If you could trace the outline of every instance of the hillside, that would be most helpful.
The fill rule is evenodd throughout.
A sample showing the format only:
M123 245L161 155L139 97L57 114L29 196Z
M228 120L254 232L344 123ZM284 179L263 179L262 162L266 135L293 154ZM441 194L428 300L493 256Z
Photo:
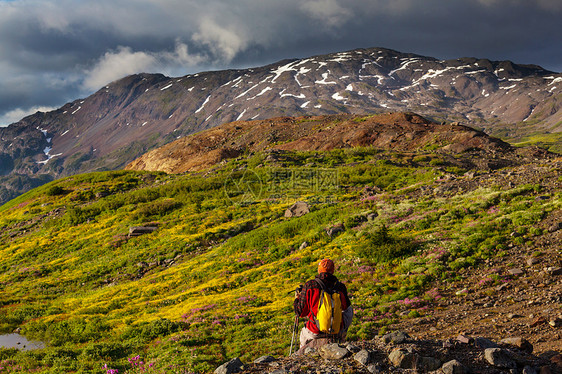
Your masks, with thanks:
M520 336L532 343L537 362L555 369L552 351L562 352L559 328L548 325L560 313L561 261L558 245L562 226L561 159L552 154L516 151L505 144L463 127L461 132L480 139L483 151L449 152L425 146L392 150L361 143L329 150L302 150L289 147L273 153L256 148L201 171L173 174L151 171L119 171L75 175L41 186L0 207L0 329L44 341L48 348L35 351L0 350L3 367L18 367L21 371L106 373L115 368L122 372L208 372L237 355L247 363L264 354L283 356L288 353L293 320L291 316L292 289L314 275L317 261L327 256L336 260L338 277L348 285L357 315L348 339L366 348L376 336L397 328L421 339L455 339L459 333L493 339ZM288 218L285 211L296 201L307 201L311 213ZM415 115L391 115L400 124L436 126ZM312 118L305 119L310 126L327 126L342 117ZM348 123L369 123L372 117L350 117L340 122L345 129ZM513 162L484 164L473 160L501 157ZM312 358L313 364L302 362L300 372L314 371L320 360ZM239 123L212 130L221 132L239 126L243 132L248 124ZM442 146L465 147L446 138ZM443 134L457 131L457 127L445 125ZM387 361L381 361L382 370L391 370ZM306 135L298 139L314 144Z
M501 140L489 137L485 133L457 124L437 124L413 113L388 113L368 116L352 115L342 115L307 117L283 117L260 121L238 121L218 126L178 140L149 152L127 165L125 169L136 170L161 171L169 173L181 173L189 171L196 171L216 165L223 161L246 154L263 151L270 153L270 158L275 158L277 153L286 152L326 151L358 147L374 147L378 149L411 152L418 150L429 149L442 154L452 162L465 167L495 168L515 164L527 150L517 150ZM455 160L454 155L463 154L462 160Z
M391 111L414 111L437 121L460 122L515 143L550 146L559 150L561 125L560 99L562 75L531 65L519 65L512 62L470 58L443 61L433 58L373 47L297 60L287 60L266 66L247 69L206 72L176 78L147 74L133 75L111 83L91 96L68 103L56 111L31 115L6 128L0 128L0 173L1 177L0 202L4 202L33 187L52 179L84 172L119 169L147 151L192 133L237 120L263 120L280 116L326 115L346 113L370 114Z

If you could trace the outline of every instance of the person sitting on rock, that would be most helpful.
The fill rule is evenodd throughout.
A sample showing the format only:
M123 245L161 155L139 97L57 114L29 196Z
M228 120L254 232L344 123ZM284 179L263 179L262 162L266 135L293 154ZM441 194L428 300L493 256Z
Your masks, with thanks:
M335 268L334 262L329 259L324 259L318 263L318 273L315 279L309 280L295 291L294 310L298 317L309 317L300 334L300 348L298 352L302 353L307 346L316 348L328 343L344 341L353 317L353 310L346 286L333 275Z

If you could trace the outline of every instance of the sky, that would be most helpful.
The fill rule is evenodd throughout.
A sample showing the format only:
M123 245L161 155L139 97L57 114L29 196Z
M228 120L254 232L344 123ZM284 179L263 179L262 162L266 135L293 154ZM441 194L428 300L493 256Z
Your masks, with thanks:
M360 48L381 47L444 59L473 57L512 61L524 64L535 64L556 72L562 72L562 0L93 0L0 0L0 126L5 126L37 111L54 110L67 102L86 97L111 82L130 74L144 72L178 76L211 70L256 67L288 58L299 58Z

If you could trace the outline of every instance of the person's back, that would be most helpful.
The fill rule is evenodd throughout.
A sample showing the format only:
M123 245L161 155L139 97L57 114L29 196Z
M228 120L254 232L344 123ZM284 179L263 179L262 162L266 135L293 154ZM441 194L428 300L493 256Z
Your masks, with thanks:
M318 264L318 274L315 279L307 281L300 291L296 292L294 304L294 311L300 317L308 317L305 327L301 330L300 339L300 353L307 347L318 347L329 342L344 341L353 316L353 311L346 287L343 283L339 282L336 276L333 275L335 266L332 260L324 259ZM328 322L323 321L326 307L329 311L335 311L341 315L337 315ZM336 326L332 323L336 320Z

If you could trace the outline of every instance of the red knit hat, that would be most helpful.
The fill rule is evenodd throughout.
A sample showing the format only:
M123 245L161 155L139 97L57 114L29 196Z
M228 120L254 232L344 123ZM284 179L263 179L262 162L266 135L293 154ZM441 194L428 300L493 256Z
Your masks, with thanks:
M318 273L322 273L326 272L332 274L334 273L335 267L334 263L332 260L328 259L324 259L320 261L318 265Z

